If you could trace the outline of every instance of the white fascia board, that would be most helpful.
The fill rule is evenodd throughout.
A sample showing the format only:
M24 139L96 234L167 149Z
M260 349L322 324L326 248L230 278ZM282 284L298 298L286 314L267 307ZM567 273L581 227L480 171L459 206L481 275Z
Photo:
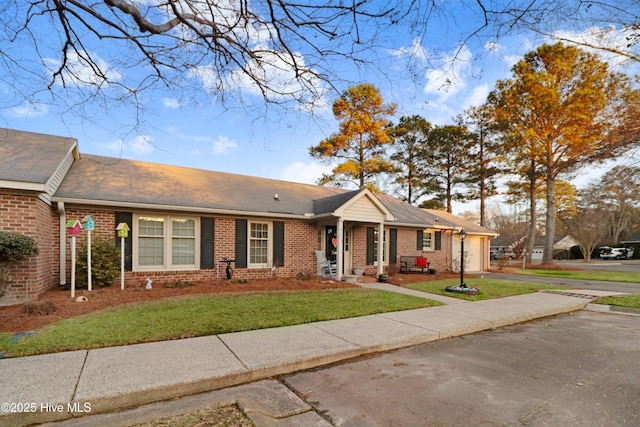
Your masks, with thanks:
M45 192L45 184L40 183L26 182L18 181L0 180L0 188L11 189L32 191Z
M306 217L304 214L291 214L274 212L254 211L247 211L224 209L182 206L127 202L118 201L96 200L68 198L54 197L52 202L62 202L68 205L70 204L96 206L100 206L116 208L125 208L135 210L148 210L171 211L222 215L239 216L294 219L308 220L313 218Z

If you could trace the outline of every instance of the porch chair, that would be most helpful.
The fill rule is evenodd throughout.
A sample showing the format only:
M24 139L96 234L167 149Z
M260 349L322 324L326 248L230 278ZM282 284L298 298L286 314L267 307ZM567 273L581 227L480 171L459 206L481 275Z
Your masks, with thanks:
M335 261L328 261L324 252L320 250L316 250L315 253L318 265L321 271L323 276L332 276L337 273L337 269Z

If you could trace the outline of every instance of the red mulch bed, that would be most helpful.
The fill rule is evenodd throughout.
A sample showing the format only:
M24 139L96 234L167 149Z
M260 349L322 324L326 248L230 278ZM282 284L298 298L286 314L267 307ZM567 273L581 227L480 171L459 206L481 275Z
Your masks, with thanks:
M86 296L89 301L77 302L71 298L71 291L58 288L50 289L39 296L38 302L51 301L55 306L56 312L46 315L30 315L22 314L25 304L4 307L0 307L0 332L17 332L35 330L60 320L127 304L201 294L230 293L242 293L262 291L288 291L353 288L357 285L325 278L312 278L303 280L276 278L272 279L249 280L245 283L224 280L201 282L194 282L192 287L178 288L166 288L154 282L152 290L147 290L144 285L129 286L125 284L125 289L121 290L119 284L96 289L90 292L86 290L76 290L75 297ZM448 275L397 274L389 277L388 283L399 285L456 276ZM360 280L362 282L374 282L374 278L370 276Z

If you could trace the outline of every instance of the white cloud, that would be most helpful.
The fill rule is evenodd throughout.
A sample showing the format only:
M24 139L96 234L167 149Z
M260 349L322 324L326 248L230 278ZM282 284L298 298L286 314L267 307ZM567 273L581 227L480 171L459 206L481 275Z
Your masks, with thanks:
M629 28L617 28L613 26L606 28L592 26L581 32L567 31L557 31L547 38L545 42L552 43L556 43L558 37L564 43L571 41L586 45L591 45L597 47L604 47L622 52L632 51L634 45L630 41L637 31ZM601 49L595 49L580 45L580 48L599 55L612 66L617 66L628 61L628 57Z
M10 110L12 116L17 117L40 117L48 114L49 110L49 106L45 104L37 103L27 103L19 106L14 107Z
M234 151L238 148L238 144L225 136L218 135L217 140L213 142L212 147L212 152L217 155L220 154L227 154Z
M522 59L523 55L517 55L509 54L507 48L499 43L491 41L493 42L488 42L482 47L487 51L494 56L497 57L501 60L511 69L516 63ZM518 46L526 48L531 45L528 41Z
M207 92L214 94L224 91L228 92L237 90L259 97L265 97L276 102L291 100L298 101L314 111L328 108L329 103L324 97L325 89L322 81L318 79L313 70L306 68L304 59L301 55L293 53L293 58L287 53L281 53L271 50L266 47L256 47L255 51L260 59L259 63L254 60L245 64L242 70L237 68L232 70L224 75L218 74L217 69L212 65L194 67L188 72L189 77L198 79ZM262 83L262 87L258 86L253 78L249 77L248 73Z
M471 77L472 69L471 58L472 60L472 53L468 47L462 46L449 53L444 59L443 64L440 68L432 68L427 71L426 76L427 82L424 88L425 94L438 94L440 102L442 102L464 90L467 85L466 79Z
M150 143L153 139L153 137L146 135L137 135L130 141L126 141L122 139L117 140L98 145L102 146L106 149L113 152L121 153L142 154L146 154L151 152L154 150L154 146Z
M411 58L416 59L420 61L427 61L427 56L426 51L423 46L420 39L416 37L412 42L411 46L402 47L398 49L390 51L393 56L408 56Z
M150 142L154 139L148 135L138 135L128 144L128 148L134 153L139 154L143 154L151 152L154 148Z
M490 91L487 83L474 87L471 92L468 96L466 101L464 104L464 109L473 106L478 106L483 104L486 102L488 95Z
M62 85L63 81L68 85L70 81L79 86L89 85L100 86L104 84L103 78L96 74L95 70L87 60L90 57L104 75L108 81L113 82L122 80L125 76L110 65L95 53L83 52L79 55L76 51L67 52L66 68L62 72L62 78L55 79L57 84ZM58 70L62 63L58 58L45 58L44 61L52 72Z
M317 180L325 173L330 173L333 168L316 162L306 163L298 161L285 166L279 178L286 181L310 184L316 184Z
M162 98L162 102L165 107L170 108L178 108L181 106L180 105L179 101L175 98L170 98L164 97L166 98Z

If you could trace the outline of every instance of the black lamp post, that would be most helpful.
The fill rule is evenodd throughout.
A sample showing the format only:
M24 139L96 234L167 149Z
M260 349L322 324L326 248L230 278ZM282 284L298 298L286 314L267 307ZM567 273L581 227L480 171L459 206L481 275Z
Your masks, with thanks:
M459 233L460 242L461 246L461 255L460 276L460 287L463 288L467 286L464 283L464 241L466 236L466 232L462 228Z

